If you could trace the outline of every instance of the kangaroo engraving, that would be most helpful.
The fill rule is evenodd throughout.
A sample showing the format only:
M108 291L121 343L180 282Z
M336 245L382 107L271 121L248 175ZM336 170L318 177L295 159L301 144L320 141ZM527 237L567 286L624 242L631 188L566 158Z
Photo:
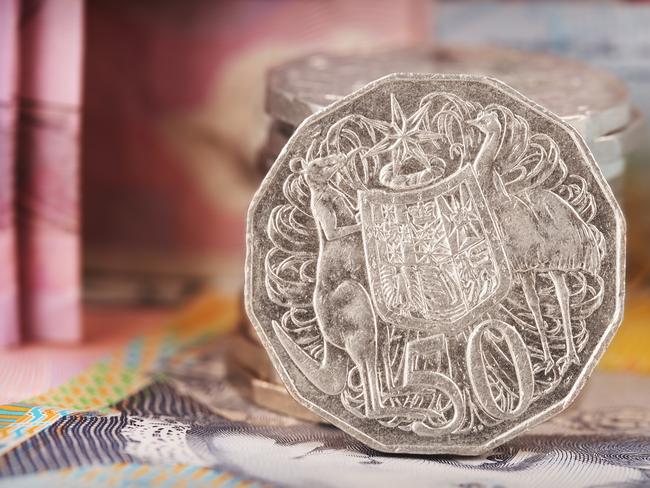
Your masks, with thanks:
M319 251L316 268L316 280L313 301L316 319L324 341L324 352L321 362L317 361L302 350L278 323L273 324L276 335L293 361L314 386L331 395L340 393L347 383L349 359L357 367L365 394L366 416L381 409L380 391L377 376L377 320L367 288L366 266L360 225L357 215L344 195L331 184L331 179L347 163L347 156L338 154L309 160L301 172L310 190L310 207L318 229Z

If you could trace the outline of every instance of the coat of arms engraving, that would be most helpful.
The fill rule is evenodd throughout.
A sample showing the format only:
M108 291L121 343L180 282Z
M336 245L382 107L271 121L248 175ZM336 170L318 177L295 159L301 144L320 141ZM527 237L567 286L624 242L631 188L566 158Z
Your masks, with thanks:
M466 317L469 312L477 313L503 298L510 287L510 274L503 248L472 168L467 166L440 183L417 189L398 192L388 192L380 190L359 191L359 199L369 281L376 308L381 318L390 323L433 331L443 330Z

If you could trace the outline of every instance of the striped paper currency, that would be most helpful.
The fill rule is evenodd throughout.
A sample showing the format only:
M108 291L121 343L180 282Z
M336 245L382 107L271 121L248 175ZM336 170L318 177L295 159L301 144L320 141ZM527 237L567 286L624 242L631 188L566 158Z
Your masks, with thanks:
M18 152L18 191L20 239L21 307L23 325L31 339L46 341L79 341L82 335L79 307L79 153L79 133L82 67L83 0L38 1L24 1L21 17L20 46L21 65Z
M16 105L17 63L19 8L19 0L0 0L0 348L17 343L20 339L18 316L14 208L14 165Z

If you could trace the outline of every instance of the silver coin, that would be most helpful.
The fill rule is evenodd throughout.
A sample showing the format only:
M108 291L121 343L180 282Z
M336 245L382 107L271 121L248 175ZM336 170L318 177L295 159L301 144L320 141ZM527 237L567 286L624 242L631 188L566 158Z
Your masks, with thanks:
M251 340L248 336L248 330L239 330L241 331L232 338L232 346L228 352L228 360L232 363L236 364L241 368L247 371L253 376L269 382L281 385L282 382L259 341L256 333L252 331L255 336L255 340Z
M626 159L620 159L618 160L612 161L605 164L599 164L599 167L602 173L620 203L624 197L624 188L623 183L626 165Z
M590 142L589 145L595 158L605 173L604 166L610 166L618 161L625 159L625 156L639 148L648 136L648 129L643 114L637 109L633 109L630 121L623 129L597 138Z
M578 394L621 322L624 293L624 216L583 140L570 125L501 82L475 76L402 74L384 77L308 118L296 131L255 194L248 213L245 309L287 390L304 406L373 448L386 452L480 454L563 410Z
M293 127L287 134L286 127L282 124L273 123L269 129L266 140L262 146L258 151L255 163L255 167L259 175L263 177L268 171L293 132Z
M253 403L258 406L271 411L285 415L292 418L315 423L323 423L322 419L311 411L305 408L294 400L283 386L251 375L250 372L242 371L237 378L240 391Z
M271 70L268 77L266 104L268 113L274 118L295 126L310 115L377 78L395 72L434 73L461 73L490 76L500 79L571 124L588 140L622 128L630 119L630 103L626 85L613 75L578 62L550 55L493 47L427 47L365 53L353 55L315 54L298 59Z

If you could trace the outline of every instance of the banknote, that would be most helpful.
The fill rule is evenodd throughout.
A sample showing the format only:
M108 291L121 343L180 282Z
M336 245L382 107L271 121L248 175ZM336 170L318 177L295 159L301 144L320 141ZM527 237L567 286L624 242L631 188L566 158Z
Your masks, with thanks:
M22 321L29 336L34 339L49 341L78 341L82 335L79 313L79 261L80 255L79 222L79 166L80 144L79 137L82 64L83 3L79 0L66 0L62 2L43 2L31 0L22 2L20 33L20 62L21 66L17 177L18 181L18 214L21 253L20 258Z
M432 479L438 486L551 486L554 475L561 486L601 486L642 484L648 480L650 409L650 378L624 373L598 373L573 406L563 414L482 457L413 457L385 455L371 450L330 426L298 421L249 404L240 396L237 404L236 383L229 379L225 362L227 338L177 357L166 364L165 370L173 380L175 389L204 404L214 413L230 417L224 398L228 398L230 408L236 405L235 410L247 409L247 421L238 423L247 425L252 459L231 452L227 440L220 444L220 454L230 456L230 470L268 482L292 486L353 486L372 482L379 486L391 486L399 480L400 472L415 473L408 481L416 486L428 486ZM347 469L336 469L337 476L327 475L334 465ZM231 392L221 396L207 392ZM554 473L550 478L546 477L547 470Z
M553 420L481 457L387 455L372 450L341 431L330 426L275 417L269 412L257 413L251 408L247 419L233 420L217 413L221 407L219 397L228 397L223 355L216 342L214 354L187 355L162 367L176 381L160 380L114 405L114 415L75 414L62 418L0 459L0 486L20 486L21 480L35 486L62 480L74 473L83 473L100 464L113 474L121 473L126 464L152 479L168 465L177 465L180 473L187 468L187 481L209 469L224 484L239 481L275 486L364 486L391 487L408 480L409 486L478 487L541 486L642 486L650 482L650 410L648 406L650 379L622 374L594 376L593 386L575 406ZM201 385L201 370L207 372ZM208 384L210 389L197 395Z
M19 339L17 308L16 256L14 218L14 164L16 104L16 86L18 77L17 48L19 13L19 0L0 0L0 7L0 68L0 348L17 343Z
M277 414L274 421L269 421L269 413L262 408L249 407L249 422L239 424L230 435L237 441L211 439L213 452L221 458L219 465L258 480L287 486L356 486L366 484L377 486L393 486L409 472L408 482L414 486L429 486L434 479L437 486L550 486L554 479L562 486L608 486L619 484L632 486L648 481L650 411L647 406L650 395L649 379L623 374L602 374L598 375L574 407L550 422L482 457L411 457L386 455L371 450L334 428L312 423L286 424L286 417ZM185 378L192 377L192 381L182 380L177 376L177 387L193 398L200 398L205 402L205 384L201 384L199 371L208 369L215 373L223 357L217 352L183 368ZM206 404L214 412L224 408L219 397L207 395L211 398ZM232 389L226 381L220 381L212 374L208 383L214 388Z

